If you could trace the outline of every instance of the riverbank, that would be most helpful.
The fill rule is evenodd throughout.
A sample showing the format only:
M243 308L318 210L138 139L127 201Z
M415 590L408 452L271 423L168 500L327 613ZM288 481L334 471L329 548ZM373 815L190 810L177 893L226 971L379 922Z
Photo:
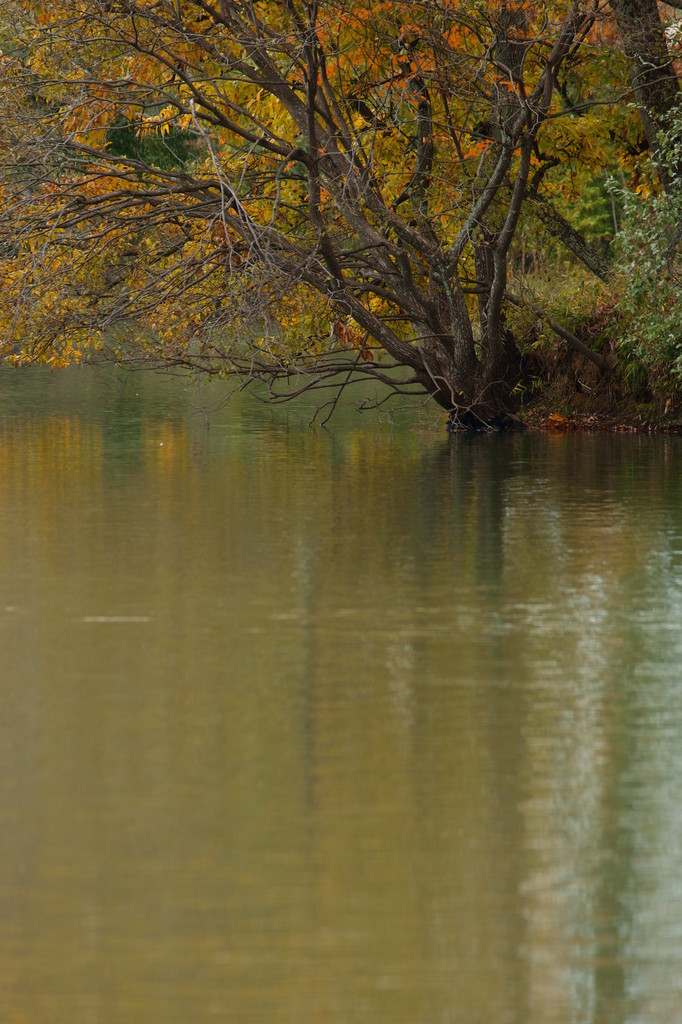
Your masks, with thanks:
M600 432L646 434L661 433L682 434L682 421L678 418L671 420L667 418L648 418L644 413L634 412L626 416L605 412L580 413L571 411L568 415L555 411L539 414L534 409L524 420L529 427L557 433L578 432Z
M519 417L528 427L554 432L593 431L619 433L661 433L682 434L682 402L679 397L631 387L619 372L617 367L605 374L572 354L559 355L555 352L543 360L534 353L524 369L524 382L519 386L522 398Z

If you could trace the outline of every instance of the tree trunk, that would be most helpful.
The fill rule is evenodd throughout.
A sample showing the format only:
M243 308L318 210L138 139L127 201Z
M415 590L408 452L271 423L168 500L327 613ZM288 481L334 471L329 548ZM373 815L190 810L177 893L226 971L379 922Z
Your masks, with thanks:
M593 245L563 217L554 208L549 200L538 194L531 197L530 207L532 211L545 226L551 235L555 237L587 267L590 271L603 280L607 281L612 269L611 261L605 256Z
M653 154L657 155L659 151L658 133L668 129L679 102L680 90L656 0L611 0L611 4L622 38L624 51L630 63L630 78L646 136ZM670 174L661 166L661 178L666 187L670 186Z

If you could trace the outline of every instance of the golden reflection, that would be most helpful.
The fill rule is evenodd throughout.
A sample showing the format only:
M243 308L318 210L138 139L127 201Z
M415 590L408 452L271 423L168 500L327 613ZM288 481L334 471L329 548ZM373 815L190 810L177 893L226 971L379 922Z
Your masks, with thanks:
M670 1019L682 953L670 882L679 866L682 728L677 699L682 578L681 448L669 439L445 438L378 426L311 432L235 405L208 432L190 416L158 413L153 382L142 396L155 416L90 409L85 416L39 416L5 424L1 433L0 633L3 655L0 728L0 959L3 975L0 1009L8 1021L201 1022L215 1019L312 1024L523 1021L533 1024Z

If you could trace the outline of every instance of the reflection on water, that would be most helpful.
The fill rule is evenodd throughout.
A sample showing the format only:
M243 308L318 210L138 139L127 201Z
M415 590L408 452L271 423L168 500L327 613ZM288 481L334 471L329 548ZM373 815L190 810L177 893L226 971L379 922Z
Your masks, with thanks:
M205 419L197 394L169 381L90 374L0 376L0 695L0 1020L11 1022L256 1022L553 1024L674 1021L682 1004L682 443L675 438L555 437L460 438L342 415L332 431L308 430L292 410L273 412L241 401Z

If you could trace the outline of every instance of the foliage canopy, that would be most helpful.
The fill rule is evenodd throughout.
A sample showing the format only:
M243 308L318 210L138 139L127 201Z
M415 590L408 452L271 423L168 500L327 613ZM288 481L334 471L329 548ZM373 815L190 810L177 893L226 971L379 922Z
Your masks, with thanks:
M676 101L677 87L667 38L654 0L619 0L609 8L573 0L442 0L376 2L303 0L0 0L2 34L0 240L4 285L0 314L4 352L11 358L65 364L93 347L118 343L147 358L264 380L274 395L285 381L293 391L368 376L431 395L464 426L512 423L520 368L519 310L540 321L605 373L616 360L612 352L596 350L538 303L526 269L526 253L549 234L587 278L606 279L612 273L607 253L573 224L572 209L608 173L632 183L644 147L652 147ZM646 47L660 68L650 83L632 79L633 67ZM636 38L632 25L649 25L649 36Z

